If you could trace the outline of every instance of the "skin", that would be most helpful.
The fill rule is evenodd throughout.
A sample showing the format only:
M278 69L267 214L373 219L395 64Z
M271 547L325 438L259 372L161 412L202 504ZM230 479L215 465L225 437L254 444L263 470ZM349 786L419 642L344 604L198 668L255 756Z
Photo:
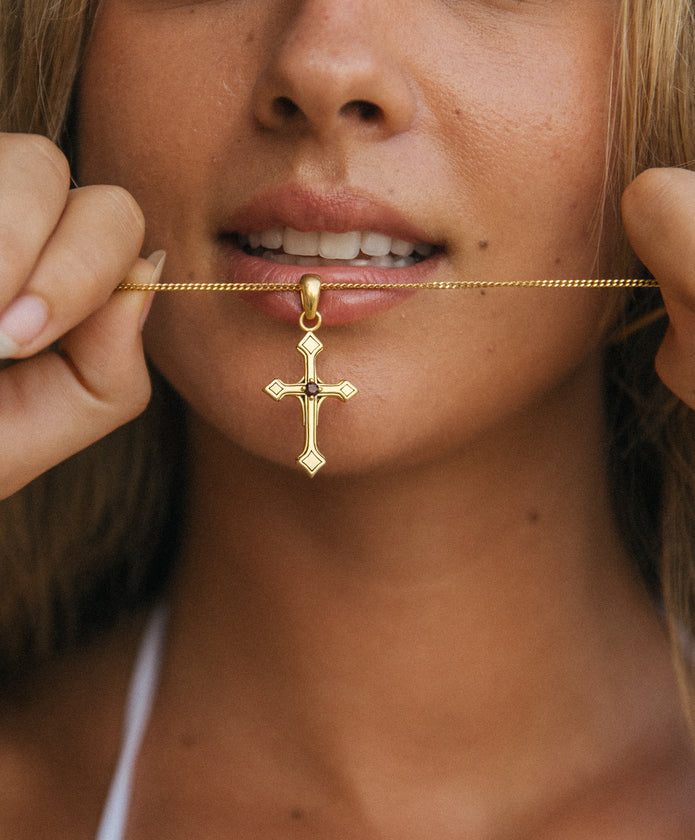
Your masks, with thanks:
M80 182L119 183L132 191L148 219L148 244L168 250L167 277L219 280L218 237L226 218L267 188L288 184L328 191L343 187L365 190L396 207L435 243L445 245L445 258L431 279L476 278L582 276L595 273L598 244L590 234L604 172L606 78L612 22L604 4L594 3L580 15L572 2L555 9L484 3L456 10L438 2L397 15L408 21L407 32L392 24L388 6L367 10L364 2L331 9L319 4L189 5L106 3L96 35L81 107ZM321 410L331 450L328 470L358 471L418 461L450 451L521 408L575 369L594 348L605 326L606 295L511 294L416 297L406 305L333 336L321 364L327 381L346 376L357 382L365 399ZM299 437L296 405L274 405L257 386L281 374L290 377L295 332L257 314L233 295L158 299L148 325L148 348L158 365L209 423L253 453L291 465ZM385 115L376 125L351 115L334 120L345 99L374 99ZM273 113L273 100L292 94L307 116L285 122ZM587 55L577 73L575 42L596 38L605 59ZM475 359L475 364L422 365L420 358ZM538 36L553 44L546 64L536 61ZM510 41L509 54L499 55L499 39ZM180 120L180 98L187 102L187 122ZM351 60L344 46L361 45ZM190 126L195 126L195 150L190 149ZM137 84L146 71L148 87ZM405 348L403 318L409 323Z
M599 353L616 304L611 293L494 291L484 294L422 292L375 316L321 332L327 347L322 376L360 382L360 398L321 410L329 466L313 482L291 469L299 435L296 405L274 404L259 388L276 376L292 376L297 328L266 316L234 295L158 296L146 327L147 351L189 402L192 471L186 539L170 599L171 621L161 688L139 765L128 838L228 837L455 838L688 838L695 829L695 770L663 630L618 536L606 494ZM158 0L104 0L82 77L79 102L79 182L124 186L147 218L145 250L168 249L167 280L218 280L223 221L264 189L289 183L329 191L348 185L392 203L444 250L433 279L608 275L615 232L607 224L599 241L593 226L603 178L613 2L425 2L165 3ZM2 754L23 757L5 768L13 780L55 778L55 755L78 757L60 772L68 791L92 779L81 811L61 827L65 836L90 836L117 749L119 709L139 628L126 627L82 658L113 664L107 673L78 659L32 679L33 704L9 701L1 719ZM691 175L658 173L641 177L625 196L626 221L638 252L663 282L674 325L658 361L669 386L688 396L689 256L695 247L692 224L679 208L695 201ZM37 836L29 801L13 799L0 812L13 837ZM21 352L30 355L82 314L63 314ZM75 696L89 698L87 725L74 726ZM343 106L358 99L378 105L378 120ZM135 360L143 298L128 321ZM98 290L128 267L91 272ZM44 801L62 801L49 781L32 789ZM139 245L141 226L107 240ZM294 116L273 106L281 96L296 103ZM111 194L92 186L103 207Z

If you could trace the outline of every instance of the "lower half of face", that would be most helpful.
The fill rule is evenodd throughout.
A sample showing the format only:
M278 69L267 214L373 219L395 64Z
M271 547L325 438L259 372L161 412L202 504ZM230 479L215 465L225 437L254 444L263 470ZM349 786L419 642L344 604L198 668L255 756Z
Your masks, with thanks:
M598 225L605 166L606 110L612 31L612 2L525 4L503 0L461 4L408 0L409 15L394 14L396 4L296 2L253 5L192 3L173 7L158 0L104 0L82 79L79 120L80 178L86 182L117 182L133 191L148 219L147 247L167 249L167 281L296 282L304 272L319 273L327 282L523 281L611 273L612 224ZM542 417L563 399L572 411L597 384L598 350L616 302L610 292L489 288L461 290L324 292L321 297L323 351L317 357L317 375L325 384L349 379L359 391L349 402L326 398L321 405L320 446L328 460L327 472L363 471L390 463L415 463L463 450L523 415ZM282 465L291 465L304 441L300 401L290 396L277 403L263 389L273 379L296 384L303 377L299 296L293 293L162 293L158 295L146 329L147 348L157 366L187 400L197 415L241 448Z

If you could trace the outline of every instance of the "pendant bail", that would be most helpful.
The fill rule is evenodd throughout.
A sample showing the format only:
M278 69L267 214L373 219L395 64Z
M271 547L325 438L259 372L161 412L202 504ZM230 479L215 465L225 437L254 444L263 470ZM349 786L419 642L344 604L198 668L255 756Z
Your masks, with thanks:
M320 294L321 279L319 275L309 273L302 276L299 282L301 299L304 317L307 320L314 320L317 316L318 306Z

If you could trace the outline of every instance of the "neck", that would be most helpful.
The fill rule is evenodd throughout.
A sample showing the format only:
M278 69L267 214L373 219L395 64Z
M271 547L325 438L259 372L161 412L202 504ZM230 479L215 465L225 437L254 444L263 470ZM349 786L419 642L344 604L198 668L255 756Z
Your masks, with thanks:
M605 737L609 714L614 726L615 697L636 690L628 678L638 658L663 653L663 642L654 613L617 535L606 490L600 406L595 395L594 423L587 423L587 389L575 388L576 401L567 395L505 421L505 425L443 460L396 472L347 479L279 472L235 450L212 429L193 419L194 472L189 536L173 597L172 655L189 655L196 686L206 685L206 702L228 710L215 719L236 720L235 740L248 731L257 751L262 731L269 754L278 740L304 745L301 759L325 777L341 768L342 784L374 794L394 770L429 782L455 772L475 789L492 773L508 790L521 781L539 791L554 781L515 773L520 754L555 755L571 731L580 730L585 743ZM552 761L537 761L544 773L555 766ZM606 693L612 693L613 705L606 711ZM164 689L186 691L172 682Z

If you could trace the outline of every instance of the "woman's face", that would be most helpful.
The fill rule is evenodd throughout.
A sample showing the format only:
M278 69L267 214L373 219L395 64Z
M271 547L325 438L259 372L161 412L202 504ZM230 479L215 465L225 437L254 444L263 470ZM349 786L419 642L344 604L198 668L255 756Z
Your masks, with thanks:
M604 225L602 241L596 235L604 173L613 28L618 0L131 0L102 0L81 81L79 105L79 178L83 183L114 182L129 188L147 216L147 248L169 251L165 279L172 281L294 282L314 264L316 241L328 256L316 270L326 280L398 282L564 278L611 273L612 224ZM613 301L609 292L489 289L473 291L323 293L318 374L326 383L349 378L360 390L348 404L327 400L321 409L320 444L331 470L361 470L396 459L401 463L460 448L522 409L538 409L598 362L595 351ZM158 294L146 331L148 350L157 365L201 416L242 448L290 466L304 441L297 400L272 401L262 388L277 376L290 383L301 379L297 294L177 293Z

